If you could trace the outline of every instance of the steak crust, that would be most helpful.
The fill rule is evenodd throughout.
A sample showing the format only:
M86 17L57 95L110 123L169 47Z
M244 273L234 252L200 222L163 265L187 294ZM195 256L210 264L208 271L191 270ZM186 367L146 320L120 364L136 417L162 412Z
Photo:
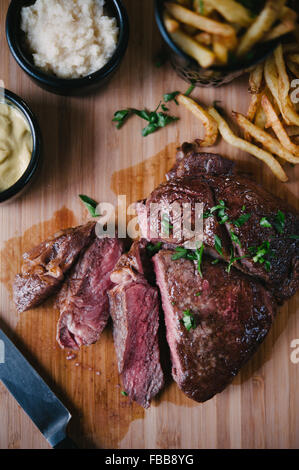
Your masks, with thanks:
M227 274L225 263L221 262L212 266L212 258L205 256L202 265L203 278L199 275L196 264L192 261L186 259L172 260L173 251L162 250L153 258L157 281L161 295L167 331L167 339L170 347L173 367L172 371L173 377L182 391L190 398L199 402L204 402L223 390L232 380L265 338L271 326L275 313L275 303L271 295L257 280L240 272L233 268ZM195 321L195 328L188 331L183 322L184 316L191 313Z

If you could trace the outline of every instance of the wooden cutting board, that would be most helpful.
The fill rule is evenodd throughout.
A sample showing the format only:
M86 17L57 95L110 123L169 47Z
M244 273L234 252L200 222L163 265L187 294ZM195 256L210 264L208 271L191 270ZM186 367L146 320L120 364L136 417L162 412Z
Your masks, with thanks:
M68 98L56 96L43 91L30 81L17 65L9 53L4 34L5 15L9 0L0 0L0 76L6 87L24 98L38 116L44 139L44 165L37 181L21 199L0 209L0 326L6 330L73 414L69 432L81 447L92 448L299 448L299 365L291 362L291 341L299 337L298 294L281 308L271 332L257 353L225 391L204 404L198 404L186 398L171 380L147 412L121 395L122 386L118 374L110 324L96 345L84 348L73 357L58 348L55 340L57 313L52 300L35 310L17 316L12 300L12 280L20 268L21 254L59 229L85 222L89 216L77 197L83 192L99 201L115 202L117 194L126 195L128 204L144 197L163 180L165 172L172 166L177 144L203 136L201 124L183 108L171 104L171 112L181 118L179 122L145 138L141 137L142 122L135 116L118 132L111 121L114 112L127 106L154 109L164 93L176 90L186 91L188 85L178 77L169 65L156 69L153 58L162 45L154 18L152 1L125 0L132 26L129 49L120 69L108 86L96 95L83 98ZM48 444L0 383L0 448L47 448ZM298 188L299 168L288 167L289 182L283 185L256 159L221 142L216 149L249 171L266 187L298 208ZM192 95L205 105L219 99L226 110L246 111L249 101L247 76L219 89L196 89Z

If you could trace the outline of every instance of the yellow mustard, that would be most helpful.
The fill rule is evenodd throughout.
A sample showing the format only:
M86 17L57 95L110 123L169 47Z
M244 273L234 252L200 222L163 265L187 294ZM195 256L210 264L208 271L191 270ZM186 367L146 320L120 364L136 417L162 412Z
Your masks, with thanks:
M26 170L29 164L31 157L33 145L32 137L29 125L25 118L20 111L12 106L5 103L0 103L0 192L6 190L19 180Z

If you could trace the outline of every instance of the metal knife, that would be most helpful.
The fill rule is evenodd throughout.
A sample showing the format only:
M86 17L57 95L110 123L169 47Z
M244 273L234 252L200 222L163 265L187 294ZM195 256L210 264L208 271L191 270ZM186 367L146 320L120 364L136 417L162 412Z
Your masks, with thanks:
M4 333L0 328L0 379L41 432L52 447L56 449L75 449L77 447L71 439L67 437L66 430L68 424L71 418L71 414L65 407L15 346Z

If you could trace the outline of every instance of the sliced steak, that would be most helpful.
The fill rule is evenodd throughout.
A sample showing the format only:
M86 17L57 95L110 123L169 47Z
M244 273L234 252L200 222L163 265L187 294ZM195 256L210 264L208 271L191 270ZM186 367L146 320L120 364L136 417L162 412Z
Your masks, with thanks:
M153 257L157 281L161 293L167 331L167 338L171 352L173 367L173 377L181 389L188 397L200 402L206 401L224 389L236 375L242 366L252 355L268 333L275 314L275 304L271 296L258 281L232 268L228 275L225 263L211 264L212 258L205 257L202 264L203 279L199 274L194 262L186 259L172 260L173 251L162 250ZM194 329L187 330L183 322L183 317L191 314L195 320Z
M20 274L16 276L13 288L14 301L19 312L23 312L39 305L55 292L61 285L64 279L66 273L72 266L77 259L80 253L90 242L95 236L95 222L91 222L85 225L61 231L55 235L23 255L23 262Z
M291 237L299 234L299 218L296 212L280 199L272 195L247 177L240 175L223 177L210 178L210 184L213 189L217 203L222 199L227 207L226 211L229 221L225 224L229 234L232 230L237 236L240 243L233 243L235 256L244 258L240 260L240 268L249 274L256 276L265 282L268 288L272 290L279 303L293 295L299 287L299 240ZM259 249L264 244L267 251L260 261L264 262L255 262L254 258ZM236 223L244 214L248 214L249 218L245 223L240 224ZM279 213L282 214L283 220L281 227L279 225Z
M96 238L86 250L81 254L79 259L67 278L59 295L58 300L58 304L60 312L60 317L57 330L57 341L62 348L70 348L75 350L84 345L89 345L97 341L106 325L109 317L109 302L107 292L114 286L109 276L121 256L123 249L123 245L120 240L106 238L102 239Z
M159 320L159 298L157 288L151 286L143 274L149 270L146 265L149 261L146 256L146 241L134 243L129 253L122 256L111 277L112 281L119 283L109 292L110 310L113 321L113 334L118 363L118 368L122 378L124 388L129 397L145 408L149 408L151 399L161 390L164 384L163 372L160 363L160 356L158 340Z
M259 278L274 294L278 303L282 303L294 294L299 287L299 239L299 221L298 212L254 182L248 176L236 173L232 162L216 154L198 153L196 144L185 143L178 151L176 164L167 176L169 180L154 190L147 200L137 203L137 210L142 236L154 242L158 240L168 243L186 246L190 240L183 236L181 239L173 239L171 230L168 238L161 234L161 218L157 217L151 220L150 211L152 204L160 204L162 209L176 202L182 205L187 202L191 203L193 208L198 201L204 203L204 207L203 236L205 251L215 257L221 257L227 261L236 258L235 267L246 273ZM220 238L222 245L222 256L215 248L215 237ZM220 218L216 208L221 204L225 206L225 217ZM196 216L192 212L192 225ZM174 224L176 220L170 219L170 225ZM208 213L213 206L213 212ZM282 218L282 224L278 221Z

